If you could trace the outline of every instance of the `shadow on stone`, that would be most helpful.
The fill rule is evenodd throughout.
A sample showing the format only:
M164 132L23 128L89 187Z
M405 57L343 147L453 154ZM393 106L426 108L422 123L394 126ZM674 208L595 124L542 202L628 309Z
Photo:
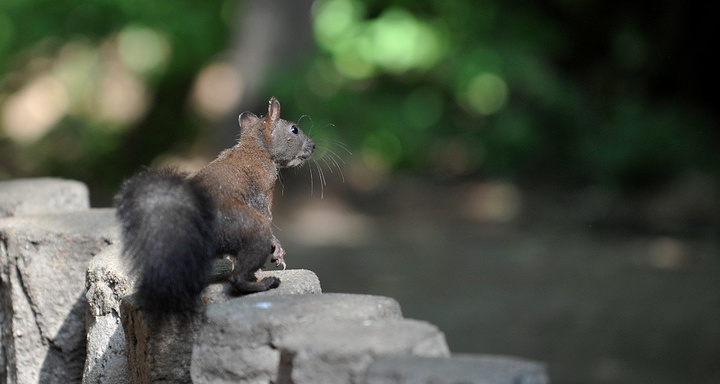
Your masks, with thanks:
M57 333L52 339L44 338L49 346L39 372L39 383L55 384L78 383L82 382L84 363L86 351L85 324L85 310L87 303L83 292L72 306L70 313L66 316Z
M117 348L118 342L107 342L106 348L92 365L87 367L84 372L84 383L111 383L118 384L131 382L129 376L126 352L124 347L125 337L122 327L117 326L109 337L110 340L122 340L122 348Z
M143 311L137 304L137 299L135 295L131 295L124 298L120 307L122 324L124 329L127 355L130 374L134 383L190 383L190 364L193 345L192 341L196 332L202 314L164 314L160 316Z

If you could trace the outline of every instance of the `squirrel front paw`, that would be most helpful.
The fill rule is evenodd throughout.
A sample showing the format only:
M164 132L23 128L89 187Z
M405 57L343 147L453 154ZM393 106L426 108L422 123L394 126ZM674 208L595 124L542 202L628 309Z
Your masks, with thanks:
M286 268L286 264L284 260L285 253L286 253L284 249L281 245L279 241L273 235L272 246L272 254L271 261L278 267L282 266L282 269L285 270Z

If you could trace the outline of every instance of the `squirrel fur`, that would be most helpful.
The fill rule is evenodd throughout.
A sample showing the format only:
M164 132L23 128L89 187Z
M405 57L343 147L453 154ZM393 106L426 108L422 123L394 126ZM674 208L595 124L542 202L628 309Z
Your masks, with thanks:
M312 155L316 144L301 131L297 124L280 118L280 103L272 97L265 117L259 117L249 111L239 115L240 139L235 146L224 151L214 160L192 177L169 169L146 169L125 181L116 197L117 214L122 228L123 254L131 260L133 266L139 273L136 289L139 304L146 309L155 312L179 312L190 311L197 307L201 292L208 284L213 261L219 254L227 254L235 258L234 268L229 280L233 293L240 294L263 291L277 287L281 283L277 277L266 277L258 282L254 273L263 266L270 255L272 261L284 267L284 250L272 232L271 213L274 186L279 168L299 166Z

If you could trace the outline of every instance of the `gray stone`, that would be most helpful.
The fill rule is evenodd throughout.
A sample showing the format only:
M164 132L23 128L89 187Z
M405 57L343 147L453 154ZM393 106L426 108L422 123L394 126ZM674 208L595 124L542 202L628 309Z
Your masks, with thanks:
M162 318L148 314L134 304L134 300L132 296L125 298L121 306L122 323L125 334L125 344L134 347L127 349L131 375L134 383L190 382L190 366L194 335L199 321L203 318L202 314L191 316L166 316ZM257 277L276 276L282 280L278 288L238 298L230 294L228 282L212 284L203 291L203 302L208 303L209 307L239 300L250 300L254 298L320 293L321 289L318 278L311 270L274 270L257 272ZM279 360L279 354L272 350L273 355ZM277 370L277 360L272 368ZM227 355L235 355L234 350ZM261 366L259 370L268 370ZM253 367L245 367L249 370Z
M544 364L512 357L485 355L457 355L449 358L427 358L395 356L378 357L370 366L367 373L366 384L423 384L427 383L440 384L546 384L550 382Z
M190 358L193 346L192 341L199 322L200 314L163 314L159 316L142 311L136 303L135 295L125 296L121 304L121 319L124 332L129 371L133 384L168 383L190 383Z
M274 347L275 342L285 334L300 326L318 321L349 320L374 320L386 318L401 318L400 306L394 299L376 296L344 294L319 294L317 295L301 295L251 296L230 300L224 303L208 305L206 313L206 318L198 333L193 350L191 370L193 383L253 383L277 381L280 358L280 351Z
M381 319L360 321L336 320L326 320L301 326L281 337L274 343L275 347L281 350L281 367L277 383L297 384L310 383L363 383L368 367L377 356L398 355L436 357L448 357L450 353L443 333L435 326L422 321L403 319Z
M317 294L322 292L320 282L317 276L314 272L303 269L292 269L288 270L277 270L257 271L256 276L259 280L270 276L274 276L280 278L281 282L277 288L248 295L249 297L283 295L286 294L292 295L305 294ZM230 294L230 285L226 282L210 284L203 292L203 301L206 303L220 303L238 297Z
M83 383L98 383L111 384L130 383L130 378L125 345L125 336L120 321L120 304L123 296L131 291L131 283L129 275L129 267L121 257L121 250L119 245L111 245L92 258L87 269L86 281L87 317L87 352L83 377Z
M269 270L256 272L256 275L259 280L270 276L278 277L281 281L280 285L276 288L268 291L255 293L247 297L254 297L284 295L317 294L322 293L320 281L317 275L312 271L304 269L289 269L287 270Z
M0 219L0 297L2 304L2 356L3 376L0 380L9 383L69 383L81 381L86 350L85 321L86 305L84 284L87 265L91 258L117 239L118 230L112 209L22 216Z
M132 290L133 275L127 262L122 258L120 245L107 247L90 261L86 280L88 308L87 325L87 355L83 379L83 383L129 383L131 380L126 351L126 338L122 327L120 315L120 305L122 298ZM163 366L188 366L190 358L191 337L192 328L182 320L177 320L169 325L170 329L153 333L153 337L158 340L163 339L163 348L172 350L171 361ZM318 277L311 271L305 270L259 271L257 277L278 276L283 283L276 289L254 295L321 293ZM229 293L229 286L226 282L209 285L203 293L203 302L223 302L235 297ZM133 343L141 339L148 325L143 316L131 304L127 309L133 314L133 328L138 334L133 336ZM156 364L154 369L146 366L134 369L135 377L157 378L166 374ZM175 358L181 356L184 348L187 361L178 362ZM174 345L171 340L178 335L181 343ZM157 352L145 351L142 356L151 355ZM155 345L151 342L146 347L152 349ZM180 373L180 377L188 375ZM161 373L155 373L159 368ZM132 357L137 360L137 356Z
M0 182L0 217L5 217L45 213L59 211L89 210L89 193L86 185L78 181L50 178L37 178L35 179L18 179Z

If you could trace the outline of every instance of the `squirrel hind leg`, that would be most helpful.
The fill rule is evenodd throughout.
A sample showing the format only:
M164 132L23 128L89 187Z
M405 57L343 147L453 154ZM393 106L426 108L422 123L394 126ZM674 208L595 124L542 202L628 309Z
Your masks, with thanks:
M265 291L276 288L280 285L280 279L276 277L266 277L259 281L254 276L250 278L241 274L236 272L229 277L229 281L232 288L233 293L238 294L246 294Z

